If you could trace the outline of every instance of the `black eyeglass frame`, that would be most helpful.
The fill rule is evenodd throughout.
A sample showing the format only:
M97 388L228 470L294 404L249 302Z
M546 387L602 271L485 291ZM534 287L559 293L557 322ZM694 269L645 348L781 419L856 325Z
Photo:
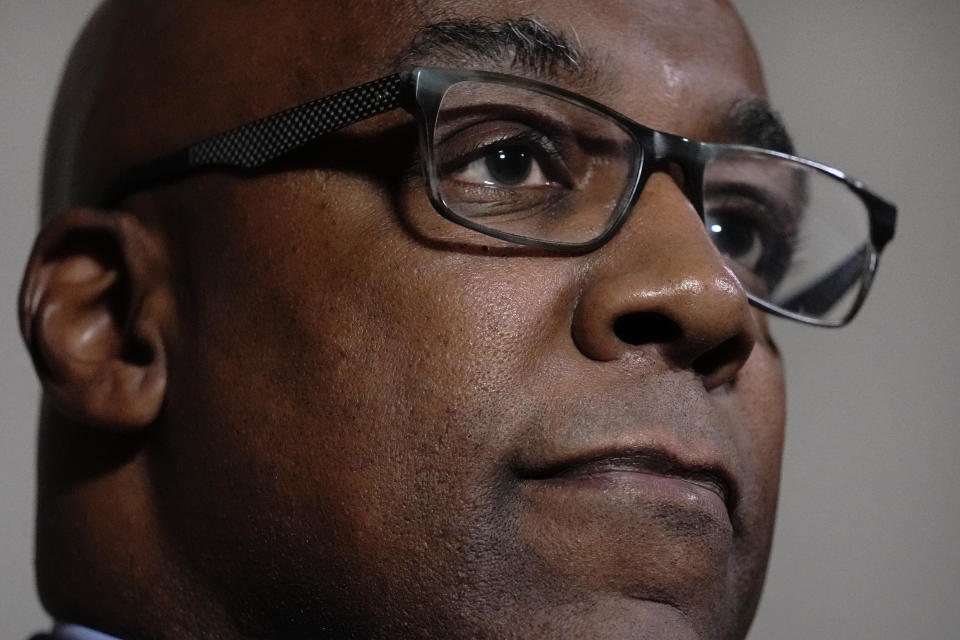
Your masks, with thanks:
M897 207L839 170L808 159L773 150L738 144L702 142L648 128L604 105L580 94L535 80L495 72L419 67L395 73L241 125L129 170L112 183L101 199L101 205L110 209L132 192L165 183L202 170L226 169L251 171L263 168L290 153L357 122L401 108L412 114L420 128L421 151L430 201L439 214L457 224L512 243L568 253L586 253L597 249L610 240L626 222L650 176L675 164L683 171L683 191L702 219L704 215L703 175L707 163L716 157L734 155L766 156L795 163L844 183L866 206L870 231L869 261L857 299L842 320L829 321L794 313L748 293L751 303L775 315L815 326L838 327L848 324L863 304L879 263L879 254L895 234ZM616 122L637 144L631 183L625 189L605 231L598 238L582 243L557 242L521 236L484 226L451 210L443 200L433 155L434 131L444 94L451 85L466 81L490 82L522 87L570 102Z

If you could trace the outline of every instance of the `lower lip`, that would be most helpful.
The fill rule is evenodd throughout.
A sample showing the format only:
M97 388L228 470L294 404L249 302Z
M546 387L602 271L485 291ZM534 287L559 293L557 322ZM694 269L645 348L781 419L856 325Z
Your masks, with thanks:
M730 516L725 501L717 492L699 484L679 478L649 473L624 470L612 470L595 473L580 475L559 476L539 481L561 489L578 490L611 494L631 494L648 503L659 504L667 504L686 510L702 512L719 522L730 524Z

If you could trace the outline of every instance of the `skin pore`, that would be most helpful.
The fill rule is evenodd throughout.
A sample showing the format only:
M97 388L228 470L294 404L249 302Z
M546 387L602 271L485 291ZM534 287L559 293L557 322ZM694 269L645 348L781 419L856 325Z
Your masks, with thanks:
M571 2L283 2L166 0L107 3L84 34L68 69L51 130L44 206L47 222L31 258L22 295L21 324L46 391L41 429L37 575L44 604L54 616L126 638L743 638L760 595L775 513L784 420L782 367L765 325L709 240L700 220L670 175L654 174L620 234L596 252L573 256L518 249L464 230L432 213L421 179L406 170L417 151L412 118L400 111L361 123L272 170L251 175L206 173L132 194L114 212L90 208L119 171L241 123L418 63L525 74L582 93L647 126L697 139L788 144L761 107L766 93L750 41L729 3L709 0ZM522 62L516 40L550 36L568 61ZM638 467L647 475L701 484L680 501L670 488L635 482Z

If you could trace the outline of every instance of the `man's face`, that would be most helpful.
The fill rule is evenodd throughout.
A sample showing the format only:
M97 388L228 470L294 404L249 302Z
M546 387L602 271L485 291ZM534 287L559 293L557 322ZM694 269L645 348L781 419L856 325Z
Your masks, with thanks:
M570 256L515 249L451 225L433 212L422 183L405 169L416 149L413 119L401 112L362 124L281 170L250 178L204 175L154 198L158 205L189 192L174 250L180 285L168 353L169 385L154 473L160 516L173 547L249 630L280 629L290 637L315 637L316 628L349 629L358 637L724 638L744 635L759 594L773 526L784 419L782 367L764 325L709 240L700 220L670 175L654 174L621 232L597 252ZM763 99L764 88L752 49L728 3L708 1L458 3L445 11L358 8L321 11L305 0L273 14L264 3L230 3L209 33L231 101L215 81L206 87L211 130L392 72L385 64L413 39L420 21L448 17L502 21L531 17L587 51L583 72L539 78L587 95L647 126L707 141L733 137L726 116L739 101ZM467 57L452 49L432 53L431 64L459 67ZM221 35L248 31L258 24L254 45ZM513 71L507 58L470 66Z

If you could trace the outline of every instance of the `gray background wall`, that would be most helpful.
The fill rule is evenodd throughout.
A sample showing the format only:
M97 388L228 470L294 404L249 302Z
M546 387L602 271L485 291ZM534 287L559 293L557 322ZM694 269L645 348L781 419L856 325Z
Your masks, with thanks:
M953 0L806 0L802 1L738 0L765 61L771 93L795 135L801 153L844 168L897 202L901 208L900 232L885 258L873 295L860 319L847 331L829 332L777 324L775 330L787 359L791 396L781 507L768 583L751 639L955 638L960 624L960 548L956 533L960 520L960 384L960 338L953 333L960 324L960 174L960 44L960 4ZM16 640L47 624L32 592L31 543L36 385L17 335L14 299L34 229L41 141L57 76L69 44L95 2L91 0L0 0L0 636Z

